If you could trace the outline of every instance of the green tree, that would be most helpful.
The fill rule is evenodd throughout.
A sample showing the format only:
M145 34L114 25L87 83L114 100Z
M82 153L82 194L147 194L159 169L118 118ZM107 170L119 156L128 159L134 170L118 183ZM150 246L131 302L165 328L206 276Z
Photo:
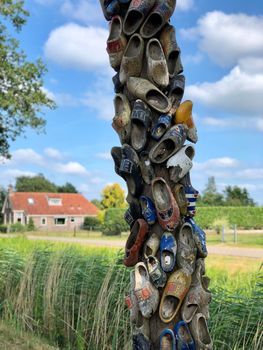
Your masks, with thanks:
M78 191L74 185L68 182L65 183L65 184L61 186L57 186L57 192L62 193L78 193Z
M98 199L92 199L91 202L92 203L99 209L103 209L103 207L100 200Z
M228 206L255 206L255 202L253 200L250 196L246 188L241 188L237 186L227 186L224 191L225 197L225 204Z
M7 192L4 188L0 186L0 225L3 221L3 217L1 212L3 207L4 202L7 194Z
M224 204L223 197L223 195L217 192L217 189L215 180L214 176L212 176L208 178L208 181L206 186L201 197L200 198L199 203L200 205L209 206L220 206Z
M102 204L103 209L114 208L124 208L126 205L125 200L124 191L118 183L114 183L114 184L106 186L103 190L102 195L101 206Z
M41 173L38 175L33 177L23 176L16 178L15 190L18 192L57 192L57 186L44 177Z
M0 98L0 155L10 158L9 148L10 142L15 140L19 135L23 134L26 128L30 127L39 131L44 129L45 121L40 114L44 107L54 108L55 104L46 94L43 89L43 84L42 77L46 71L46 67L40 59L35 62L28 62L25 52L20 49L19 41L10 35L5 24L9 21L16 31L20 31L25 23L29 14L24 8L24 1L8 0L0 0Z
M29 219L29 221L27 227L27 231L35 231L36 230L33 219L32 218L31 216Z

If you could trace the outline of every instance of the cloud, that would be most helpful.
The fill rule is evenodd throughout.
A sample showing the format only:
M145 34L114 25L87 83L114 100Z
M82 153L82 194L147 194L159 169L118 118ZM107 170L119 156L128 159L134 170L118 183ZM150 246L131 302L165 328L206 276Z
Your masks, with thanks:
M192 0L177 0L176 8L177 10L186 11L190 10L194 5L194 1Z
M10 178L10 182L16 178L21 176L25 176L32 177L38 175L34 172L21 170L19 169L7 169L1 173L1 178L3 174L4 177L8 177Z
M19 149L11 153L12 156L10 164L14 165L18 164L29 163L27 164L41 165L41 167L44 163L44 158L32 149L30 148L26 148L28 149Z
M96 114L98 118L106 120L112 120L114 115L113 100L114 95L112 82L111 79L111 75L110 71L106 70L104 74L98 75L96 81L84 95L85 96L81 99L81 103L86 106L93 110Z
M56 170L61 173L70 175L74 175L89 176L90 174L84 166L77 162L71 161L72 162L64 163L66 164L60 163L56 165Z
M232 69L230 73L219 80L215 82L207 82L199 83L189 86L186 90L190 99L197 100L208 106L217 108L222 111L236 114L255 115L261 115L263 108L263 73L260 73L252 75L242 70L240 66L237 66Z
M60 65L81 70L92 71L95 69L100 69L108 66L108 59L105 47L106 47L106 41L109 33L103 28L92 26L86 27L73 23L69 23L55 29L51 32L47 41L44 47L45 57Z
M110 152L105 152L101 153L97 153L96 156L97 158L105 160L112 160L112 158Z
M64 158L63 157L62 153L58 150L54 148L49 147L44 149L44 154L48 157L56 160L60 160Z
M105 182L105 180L99 177L92 177L90 180L91 183L94 184L100 184Z
M228 66L230 67L236 64L240 59L248 57L262 57L263 53L263 37L261 33L263 32L263 16L250 16L242 13L236 14L228 14L218 11L212 11L214 12L209 12L199 19L195 28L183 29L180 31L184 38L193 39L199 39L199 49L202 51L207 53L210 58L220 66Z
M202 124L213 127L220 128L231 128L238 129L236 128L251 129L256 130L262 132L263 132L263 117L253 117L253 120L250 115L250 117L242 118L243 117L223 118L205 117L201 119Z
M60 2L60 0L35 0L35 2L41 5L48 6L55 4L58 2Z
M239 161L236 159L228 157L221 157L223 158L218 158L210 159L202 163L194 162L194 169L198 171L203 170L210 170L223 168L227 168L227 169L231 168L235 168L239 166Z
M190 55L186 55L183 59L184 64L198 64L202 62L204 58L204 55L199 52L195 53L197 54Z
M239 178L246 179L256 180L263 179L263 168L246 168L248 169L244 169L238 172L237 175Z
M77 1L65 0L61 6L61 13L67 17L71 19L77 20L82 22L86 24L95 23L99 21L105 21L103 15L100 5L98 0L81 0Z

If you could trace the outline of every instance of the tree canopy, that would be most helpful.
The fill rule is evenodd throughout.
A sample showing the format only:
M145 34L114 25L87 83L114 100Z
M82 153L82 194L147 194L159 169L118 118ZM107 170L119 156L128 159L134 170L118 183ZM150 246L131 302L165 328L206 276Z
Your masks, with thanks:
M20 31L25 23L29 14L24 8L24 1L6 0L0 0L0 155L10 158L9 147L10 149L10 142L14 141L20 135L24 133L26 127L30 127L39 131L43 130L45 123L42 115L43 107L54 108L55 104L46 94L43 89L43 82L42 78L47 69L40 58L35 62L28 61L25 52L20 49L20 45L18 40L10 35L7 28L7 24L9 21L16 31Z
M228 206L255 206L256 204L250 196L246 188L241 188L237 186L226 186L222 194L217 191L217 188L215 179L212 175L208 180L207 184L202 194L198 200L199 206L223 206L221 205Z
M224 191L226 204L227 202L229 206L255 206L255 203L251 197L250 197L248 192L246 188L241 188L237 186L227 186Z
M114 208L124 208L126 205L124 193L124 191L118 183L114 183L114 184L106 186L103 190L102 195L101 206L102 204L103 209Z
M75 186L68 182L66 184L59 186L55 184L47 179L41 174L39 174L33 177L23 176L17 177L15 186L15 190L18 192L41 192L62 193L78 193L78 192Z

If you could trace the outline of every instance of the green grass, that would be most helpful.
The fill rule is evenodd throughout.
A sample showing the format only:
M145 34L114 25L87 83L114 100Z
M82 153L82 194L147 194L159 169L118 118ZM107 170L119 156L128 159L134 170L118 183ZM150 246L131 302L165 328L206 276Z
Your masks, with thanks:
M207 243L211 245L220 244L222 244L235 247L248 247L263 248L263 233L253 233L253 230L248 233L239 233L237 236L237 243L234 242L234 236L233 232L229 231L226 232L225 237L225 243L222 243L222 238L221 234L217 234L212 231L208 231L207 234Z
M30 333L17 328L16 326L11 323L4 322L0 321L0 342L1 350L58 350L58 348L48 344L47 341Z
M237 243L234 242L234 237L233 230L226 230L225 239L225 243L222 243L222 238L221 234L217 234L212 230L207 230L207 245L223 244L227 246L240 247L263 248L263 231L259 233L252 231L237 231ZM75 237L73 232L36 231L37 232L29 232L25 234L25 236L30 235L41 237L62 237L71 238L90 239L110 241L126 241L129 233L128 232L124 233L120 236L105 236L100 232L88 231L84 231L76 232ZM24 236L22 233L20 236Z
M54 343L58 343L61 348L79 350L85 349L94 350L110 350L131 349L127 346L131 333L128 311L124 308L123 300L128 286L129 272L121 263L122 255L113 250L57 244L49 244L29 241L25 239L0 239L0 316L6 321L15 322L23 328L37 333L49 338ZM235 350L262 349L262 335L258 332L263 329L262 314L262 281L258 271L261 262L256 259L224 258L212 256L207 259L207 273L211 279L211 287L214 297L210 308L211 312L210 326L215 345L214 350L223 350L228 349Z

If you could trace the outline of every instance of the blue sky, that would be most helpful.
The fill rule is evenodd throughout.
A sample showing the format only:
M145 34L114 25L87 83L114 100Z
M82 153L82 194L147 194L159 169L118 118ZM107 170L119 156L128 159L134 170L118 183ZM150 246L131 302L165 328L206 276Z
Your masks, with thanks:
M39 135L29 130L11 146L12 160L0 163L0 185L6 186L10 183L15 183L15 176L42 173L49 179L59 185L68 181L72 183L89 199L99 198L102 189L109 183L118 182L125 188L124 182L114 173L114 166L109 154L111 147L119 144L118 138L111 126L111 120L114 115L112 100L114 96L111 78L114 74L109 65L106 51L107 29L108 25L103 16L97 0L26 0L26 6L31 15L19 38L22 46L32 61L42 56L48 68L48 73L45 77L45 89L57 102L58 108L54 111L47 111L45 116L47 121L46 133ZM177 7L171 22L176 28L178 42L181 48L187 86L184 99L191 99L194 103L194 118L198 129L199 141L195 147L196 151L192 173L192 184L202 192L209 176L214 175L220 192L227 185L245 186L257 203L263 204L263 137L263 2L258 0L253 1L205 0L177 0Z

